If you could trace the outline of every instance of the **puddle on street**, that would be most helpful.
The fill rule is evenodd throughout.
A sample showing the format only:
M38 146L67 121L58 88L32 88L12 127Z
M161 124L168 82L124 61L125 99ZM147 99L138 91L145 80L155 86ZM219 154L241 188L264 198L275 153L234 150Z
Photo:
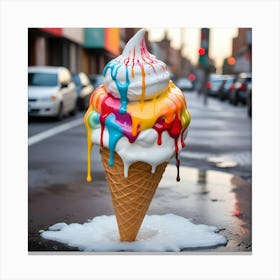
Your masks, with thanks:
M233 181L234 175L223 172L208 170L201 170L194 168L184 167L180 167L180 173L181 181L177 183L175 179L176 173L176 166L172 165L168 165L154 199L151 204L153 212L161 211L161 213L170 211L173 213L192 219L193 222L216 226L221 229L225 229L229 233L244 235L244 226L248 229L245 234L250 235L251 221L251 213L248 213L251 205L251 186L240 178ZM249 204L248 209L242 209ZM243 220L245 215L246 221ZM236 192L236 189L241 190Z

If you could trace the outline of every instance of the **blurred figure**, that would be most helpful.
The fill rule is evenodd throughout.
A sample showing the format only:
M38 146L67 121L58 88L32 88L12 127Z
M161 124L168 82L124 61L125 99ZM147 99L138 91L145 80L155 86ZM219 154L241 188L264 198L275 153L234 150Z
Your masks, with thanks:
M196 79L195 89L200 96L201 92L202 94L204 90L205 80L205 73L203 69L199 66L195 72L196 78Z

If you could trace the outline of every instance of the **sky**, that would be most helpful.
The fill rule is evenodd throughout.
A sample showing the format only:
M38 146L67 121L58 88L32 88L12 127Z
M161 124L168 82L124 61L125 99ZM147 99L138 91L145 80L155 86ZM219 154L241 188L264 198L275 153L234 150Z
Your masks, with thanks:
M186 57L190 59L193 64L197 64L198 56L198 51L200 43L200 29L196 28L148 28L149 36L149 40L153 41L157 41L162 40L166 31L168 37L171 41L171 46L177 49L181 46L183 40L184 44L183 53ZM232 40L238 33L237 28L211 28L210 33L209 58L215 59L214 60L218 69L220 69L222 66L224 58L230 56L232 51Z

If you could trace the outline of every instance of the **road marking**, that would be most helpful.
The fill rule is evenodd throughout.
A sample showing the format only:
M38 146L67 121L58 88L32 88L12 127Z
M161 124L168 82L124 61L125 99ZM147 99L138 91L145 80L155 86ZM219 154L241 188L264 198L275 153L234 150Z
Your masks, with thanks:
M53 136L60 133L75 127L81 125L83 122L83 118L81 118L55 127L42 132L28 138L28 146L30 146L44 140Z

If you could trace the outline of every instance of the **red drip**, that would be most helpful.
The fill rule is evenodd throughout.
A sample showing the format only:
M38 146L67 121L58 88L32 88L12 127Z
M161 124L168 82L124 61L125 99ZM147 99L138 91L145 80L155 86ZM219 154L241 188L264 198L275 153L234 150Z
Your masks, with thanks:
M145 40L142 40L141 43L141 53L142 57L144 56L148 58L149 59L151 63L158 62L157 59L153 58L155 57L153 56L148 52L145 42Z
M169 130L170 128L170 124L167 124L164 119L165 118L159 118L157 122L154 124L153 128L157 131L158 135L157 144L160 145L162 144L162 132L165 130Z
M176 113L174 120L173 119L172 124L169 130L169 133L171 137L179 139L178 138L179 136L182 128L181 121L179 119L177 114Z
M160 61L159 60L159 64L163 70L163 71L167 71L167 66L165 65Z
M168 131L170 136L174 138L175 154L176 158L177 176L176 180L179 181L180 181L179 169L180 165L180 161L178 157L179 148L178 145L178 139L180 135L182 127L181 122L179 119L177 114L176 114L174 119L171 124L170 128Z
M152 67L154 73L156 73L156 69L154 65L154 64L158 62L157 60L152 58L152 57L148 51L146 47L145 40L142 40L141 43L141 49L140 47L141 52L141 56L144 62L151 66L151 69Z
M175 152L178 152L178 139L180 135L182 127L181 123L176 113L174 120L172 122L168 123L166 123L164 118L160 117L154 125L153 128L157 131L158 135L158 139L157 141L158 145L161 145L162 141L161 136L163 131L166 130L167 130L170 136L174 139L175 143Z
M186 144L185 143L183 136L185 131L186 131L186 127L185 130L184 128L181 134L181 144L182 148L184 148Z
M147 56L147 50L146 46L145 41L146 40L142 39L140 49L142 58L145 56L143 55Z
M178 145L178 137L177 137L175 138L174 139L175 153L178 153L179 150Z
M154 73L156 73L156 69L154 65L153 64L153 63L148 62L143 56L143 61L146 62L150 67L151 65L151 69L152 68Z
M128 56L124 61L125 66L127 67L128 63L129 65L130 59Z
M100 145L102 149L104 147L103 140L104 128L105 126L103 122L101 122L101 126L100 141Z
M160 145L162 144L162 132L159 132L158 130L158 137L157 144Z
M177 174L176 181L179 182L180 180L180 174L179 169L180 165L180 161L178 157L178 152L175 153L176 159Z

